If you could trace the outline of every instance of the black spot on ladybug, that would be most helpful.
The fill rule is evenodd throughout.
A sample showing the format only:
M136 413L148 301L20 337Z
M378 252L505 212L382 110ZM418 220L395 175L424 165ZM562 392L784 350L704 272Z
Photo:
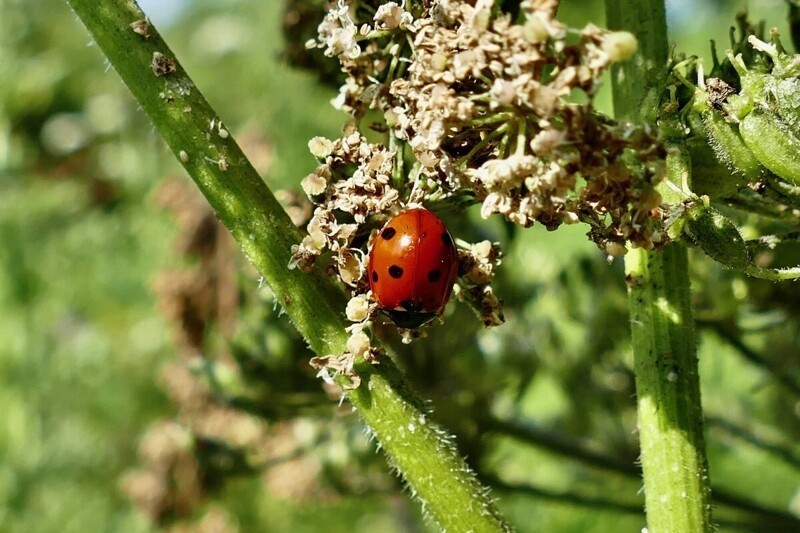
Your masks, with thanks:
M445 231L441 234L441 238L446 247L450 247L454 244L451 237L449 233Z
M377 282L379 278L377 271L372 270L371 277L373 282Z
M441 278L441 273L438 269L434 269L434 270L429 271L427 277L429 282L434 283L440 280Z
M422 303L414 299L410 299L402 301L400 305L407 311L412 312L418 312L422 307Z
M427 232L423 231L421 233L421 238L426 238L427 236Z
M403 268L398 265L391 265L388 270L389 274L392 278L397 279L401 278L403 276L404 272Z
M386 227L381 233L381 237L386 240L390 240L394 237L396 233L395 229L391 227Z

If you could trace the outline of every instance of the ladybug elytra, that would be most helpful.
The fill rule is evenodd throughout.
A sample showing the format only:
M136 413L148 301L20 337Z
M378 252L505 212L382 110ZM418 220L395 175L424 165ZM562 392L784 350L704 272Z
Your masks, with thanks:
M452 237L443 222L433 212L420 208L414 208L398 214L385 224L373 244L370 254L368 271L370 286L379 305L398 326L406 328L416 328L430 321L440 314L448 300L457 277L457 253Z

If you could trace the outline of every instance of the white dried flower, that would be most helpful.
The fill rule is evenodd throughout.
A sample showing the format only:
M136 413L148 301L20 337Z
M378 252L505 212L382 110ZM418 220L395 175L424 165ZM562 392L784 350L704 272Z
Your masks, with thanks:
M331 235L335 239L335 243L340 248L344 248L348 246L358 229L358 224L339 224L337 230Z
M348 339L346 345L348 352L357 357L361 356L362 357L369 353L371 347L369 336L362 331L355 331Z
M580 220L577 214L571 211L565 211L563 216L563 220L565 224L575 224L579 222Z
M513 82L498 78L494 82L490 91L490 95L492 99L492 104L489 105L493 107L512 105L516 98L516 88Z
M326 46L325 55L330 56L334 56L342 54L351 59L358 57L361 53L361 49L357 41L358 31L355 25L349 25L346 27L333 29L325 42Z
M345 284L352 286L356 286L358 282L362 277L363 269L362 263L358 254L348 249L341 250L336 257L336 261L340 277Z
M484 219L488 218L491 214L496 213L506 214L510 211L512 202L509 196L495 192L492 192L486 196L482 204L481 211L481 215Z
M473 249L476 255L481 258L488 258L492 251L492 244L490 240L485 240L480 242L473 245Z
M474 28L479 31L485 30L488 28L491 18L491 12L494 4L494 0L477 0L470 17L465 22Z
M526 40L533 44L538 44L547 40L551 36L544 18L539 12L534 12L529 14L523 28L523 35Z
M325 137L317 136L308 141L308 150L316 157L320 159L324 159L332 153L333 149L333 142Z
M346 315L347 319L353 322L362 322L368 318L370 314L370 305L369 298L365 295L357 295L349 300L346 309Z
M445 53L437 53L432 54L430 60L430 64L434 71L440 72L444 71L448 64L448 57Z
M317 208L307 226L308 235L302 241L302 246L319 252L325 247L328 241L327 235L331 222L336 223L330 211Z
M470 75L475 76L476 68L479 74L479 51L474 49L460 51L455 55L453 63L455 75L457 79L463 79Z
M422 166L428 169L433 168L439 163L440 159L437 155L430 151L421 152L416 155Z
M304 192L309 196L316 196L323 193L327 187L327 180L315 172L306 176L301 182L301 186Z
M480 166L474 173L475 178L481 182L489 190L496 190L500 192L520 184L537 169L537 159L530 155L512 155L504 159L491 159Z
M461 278L468 280L470 284L481 286L490 284L494 276L494 270L500 263L500 251L499 244L486 240L470 245L469 250L460 250L460 269L466 272Z
M305 236L301 243L301 247L318 253L322 251L327 241L325 235L320 231L316 231Z
M530 146L533 151L541 156L542 155L549 155L556 151L565 143L567 139L565 131L551 128L547 128L539 131L530 142Z
M382 29L393 29L413 23L413 16L395 2L388 2L378 7L373 19L376 23L377 28Z

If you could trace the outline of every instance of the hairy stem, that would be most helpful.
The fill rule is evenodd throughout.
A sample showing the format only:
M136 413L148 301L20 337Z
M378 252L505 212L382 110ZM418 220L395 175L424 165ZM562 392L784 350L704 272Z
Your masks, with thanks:
M626 257L626 278L628 282L637 395L639 431L649 530L653 532L684 531L711 531L708 471L704 446L702 415L693 322L690 308L687 251L683 246L674 243L668 245L659 253L635 250Z
M800 278L800 267L777 268L777 269L759 267L755 265L750 265L743 271L748 275L756 278L765 279L773 281L777 281L796 280Z
M166 142L255 266L260 271L293 322L315 352L322 355L343 353L347 339L343 293L320 273L308 274L288 269L292 246L300 242L300 234L215 113L133 0L67 0ZM459 455L450 438L438 427L427 419L427 412L388 359L375 367L364 362L356 366L363 384L347 395L414 494L443 529L454 531L500 531L508 528L484 489Z
M709 479L704 444L702 416L693 319L690 305L687 251L681 244L671 243L658 252L633 249L625 258L631 320L637 395L639 432L648 529L650 533L684 531L705 532L712 530L709 500ZM657 111L658 97L661 93L657 76L667 61L666 17L663 0L606 0L607 20L610 29L632 31L639 39L639 50L634 59L617 66L612 73L615 111L618 117L633 120L652 120ZM689 171L688 161L676 161L670 168L670 179L680 187L684 173Z

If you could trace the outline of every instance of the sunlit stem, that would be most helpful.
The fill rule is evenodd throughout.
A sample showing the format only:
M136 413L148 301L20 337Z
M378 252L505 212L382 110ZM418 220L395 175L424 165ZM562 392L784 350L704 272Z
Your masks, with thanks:
M520 157L524 155L527 144L526 130L527 122L523 116L518 122L518 129L516 139L515 156Z
M745 268L745 273L753 277L774 281L795 280L800 279L800 267L794 267L782 269L770 269L752 265Z
M480 141L464 156L458 159L456 163L458 166L463 168L473 157L477 153L486 147L487 144L506 134L509 128L509 123L503 124L487 135Z
M705 450L693 319L689 294L690 285L687 252L684 246L673 242L657 252L633 248L625 257L637 398L638 422L648 533L686 532L705 533L712 531L709 497L710 488ZM655 109L639 107L645 92L661 89L653 72L663 71L669 59L664 0L606 0L608 29L632 31L639 41L639 50L633 59L615 66L612 72L614 106L617 117L634 121L653 116ZM690 171L689 161L684 159L684 150L678 150L671 154L672 164L668 165L668 181L682 183L684 173Z

